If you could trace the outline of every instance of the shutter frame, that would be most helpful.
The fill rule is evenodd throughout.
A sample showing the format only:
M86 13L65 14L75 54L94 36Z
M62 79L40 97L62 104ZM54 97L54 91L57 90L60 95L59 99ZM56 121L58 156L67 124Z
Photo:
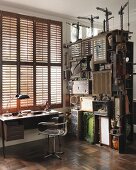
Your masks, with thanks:
M51 104L51 85L53 85L50 79L51 72L51 68L59 67L61 70L59 74L61 91L60 90L61 96L59 93L58 101L50 106L53 108L62 107L62 92L63 88L62 83L62 22L49 20L26 16L9 12L5 12L1 11L0 19L2 20L2 16L4 22L5 18L9 18L9 21L13 23L10 29L10 23L8 22L4 25L2 31L2 23L1 24L1 30L0 39L2 40L2 35L5 41L6 42L2 41L1 42L5 43L5 49L8 51L7 52L2 49L4 49L4 45L1 43L0 51L2 58L0 62L1 66L0 67L1 71L5 66L14 67L12 66L16 65L16 76L17 78L15 96L17 92L18 93L26 93L30 95L30 99L22 100L18 102L19 106L15 108L15 111L18 111L18 109L26 108L28 107L34 109L37 107L37 103L39 99L33 99L36 98L36 89L38 88L36 84L36 70L38 67L42 69L48 68L47 75L48 73L48 100ZM33 90L33 95L29 94L29 90L24 92L22 89L22 76L21 74L22 68L26 66L26 64L28 68L33 67L33 77L33 82L31 78L31 89L32 87L31 94ZM39 40L39 36L37 31L37 38L36 35L36 22L38 29L41 33L40 25L43 25L41 39ZM36 40L37 42L37 46L40 42L40 58L38 58L39 53L38 48L36 50ZM5 86L2 83L2 73L0 77L1 87ZM7 45L8 45L7 41L5 38L10 39L9 40L9 50L7 50ZM1 110L2 114L2 99L0 100ZM40 89L40 85L46 81L41 79L42 83L38 85ZM51 35L50 28L52 25L52 38ZM12 103L10 110L14 109ZM11 33L6 35L6 31ZM51 40L55 44L50 44ZM0 96L2 98L2 93L1 91ZM5 37L1 33L5 33ZM56 28L55 33L54 32L54 28ZM53 56L52 60L49 59ZM44 45L41 47L41 43ZM23 45L26 48L22 48ZM42 101L46 100L47 95L44 100ZM5 26L8 27L9 28L5 28ZM5 58L3 57L5 53ZM40 104L38 102L38 107ZM8 53L8 57L6 56ZM26 24L23 23L26 22ZM24 51L27 50L27 52ZM25 107L24 104L22 104L25 103ZM42 36L43 33L43 38ZM29 80L24 80L27 81ZM56 83L57 85L57 80ZM43 90L44 92L44 87ZM47 92L47 88L46 89Z

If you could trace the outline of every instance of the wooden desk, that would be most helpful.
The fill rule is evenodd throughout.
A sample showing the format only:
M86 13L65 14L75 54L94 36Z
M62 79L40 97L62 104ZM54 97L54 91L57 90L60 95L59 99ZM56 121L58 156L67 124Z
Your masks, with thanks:
M59 114L60 114L62 113L54 110L50 110L52 111L47 112L49 111L41 111L41 114L39 110L38 114L37 111L33 111L33 112L28 114L25 116L7 116L9 117L4 116L0 116L1 128L2 145L2 149L4 158L5 158L5 132L6 134L4 126L9 122L21 121L23 124L25 120L32 119L37 119L41 117L45 118L45 120L42 119L42 121L47 121L47 115L48 117L53 116L55 116ZM14 126L13 127L14 129ZM23 130L24 132L24 129Z

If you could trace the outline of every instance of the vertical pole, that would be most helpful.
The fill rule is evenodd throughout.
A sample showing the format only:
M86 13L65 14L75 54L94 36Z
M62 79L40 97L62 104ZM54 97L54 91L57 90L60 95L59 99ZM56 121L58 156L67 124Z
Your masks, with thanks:
M108 16L108 11L106 7L106 15L105 13L106 17L106 30L108 33L109 29L109 25Z
M93 26L94 28L93 23L93 18L91 14L91 37L93 37Z
M103 32L105 32L105 20L104 18L103 25Z
M129 0L128 1L128 33L129 31L130 24L129 21Z

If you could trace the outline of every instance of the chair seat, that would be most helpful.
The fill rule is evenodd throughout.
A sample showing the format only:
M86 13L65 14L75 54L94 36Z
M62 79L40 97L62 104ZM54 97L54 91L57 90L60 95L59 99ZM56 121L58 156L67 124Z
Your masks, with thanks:
M54 136L63 135L64 134L64 130L60 129L47 129L41 132L40 133L45 135Z

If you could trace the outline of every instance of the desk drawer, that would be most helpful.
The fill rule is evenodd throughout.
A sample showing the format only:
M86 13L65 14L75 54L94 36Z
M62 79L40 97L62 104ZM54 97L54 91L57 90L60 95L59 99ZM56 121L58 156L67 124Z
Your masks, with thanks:
M23 139L24 137L24 124L23 126L22 122L14 121L16 122L6 122L4 125L5 139L7 141L15 140L19 139Z

